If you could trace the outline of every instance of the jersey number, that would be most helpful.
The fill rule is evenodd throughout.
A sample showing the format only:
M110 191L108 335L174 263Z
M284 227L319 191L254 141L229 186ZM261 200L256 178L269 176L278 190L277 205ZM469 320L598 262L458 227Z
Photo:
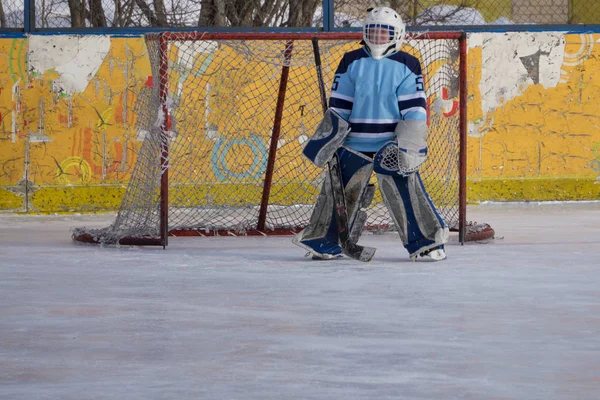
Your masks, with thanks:
M422 76L418 76L416 79L416 90L419 91L423 91L424 89L423 77Z
M332 90L335 91L337 90L339 83L338 81L340 77L339 75L336 75L333 82L332 86Z

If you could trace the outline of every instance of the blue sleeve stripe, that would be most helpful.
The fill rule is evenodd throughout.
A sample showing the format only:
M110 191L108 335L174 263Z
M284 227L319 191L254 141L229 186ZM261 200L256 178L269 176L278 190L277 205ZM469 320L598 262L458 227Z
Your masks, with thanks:
M418 107L426 108L426 102L424 98L417 98L413 99L404 101L400 101L398 102L398 106L401 112L408 109Z
M366 133L379 133L394 132L396 127L397 123L385 123L381 124L371 123L351 123L351 131L355 133L363 132Z
M338 98L332 97L330 97L329 102L329 107L332 107L351 110L353 106L353 102L344 100Z

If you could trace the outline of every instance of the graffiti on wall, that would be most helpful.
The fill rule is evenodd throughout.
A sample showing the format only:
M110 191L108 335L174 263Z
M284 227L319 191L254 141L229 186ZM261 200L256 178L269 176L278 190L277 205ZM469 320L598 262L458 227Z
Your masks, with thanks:
M22 185L60 187L95 185L125 185L130 178L142 141L158 116L137 120L142 110L147 109L153 86L147 46L142 38L111 38L104 36L32 36L27 39L0 39L0 186L17 192ZM473 33L469 38L468 175L474 179L512 179L586 177L596 179L600 174L600 118L597 110L600 94L600 81L593 75L600 65L600 35L541 32L537 33ZM225 66L214 61L215 46L207 41L206 48L180 47L174 50L171 61L175 74L171 100L185 103L185 97L193 95L203 100L184 110L190 117L188 121L169 115L169 127L174 138L182 144L190 127L203 132L204 141L189 149L186 156L205 163L209 180L248 179L259 180L265 169L276 95L263 88L266 78L271 83L279 78L280 66L267 71L250 70L240 73L239 65ZM285 111L283 121L296 121L294 137L282 135L279 144L281 163L292 170L304 168L298 152L320 114L319 106L305 99L291 97L285 100L291 111ZM429 108L448 117L457 114L456 88L446 84L430 99ZM244 108L238 96L252 90L256 93L253 108ZM234 138L222 134L231 128L239 134ZM202 73L212 77L209 82L198 83ZM330 73L337 62L337 58L324 66ZM314 74L312 65L297 73ZM264 125L251 126L249 122L263 119Z
M143 42L139 40L117 39L104 36L32 36L28 39L0 39L0 61L7 60L0 70L0 107L3 145L0 154L4 167L0 172L0 185L8 186L26 182L36 185L63 185L120 182L127 178L135 156L136 142L125 133L134 116L132 111L139 85L149 74Z

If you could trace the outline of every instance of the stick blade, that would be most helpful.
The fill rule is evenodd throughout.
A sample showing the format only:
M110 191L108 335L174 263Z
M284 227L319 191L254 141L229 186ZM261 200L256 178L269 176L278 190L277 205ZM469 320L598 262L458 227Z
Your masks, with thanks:
M346 242L341 245L343 253L347 256L356 260L364 262L369 262L373 257L376 251L376 248L363 246L353 243Z

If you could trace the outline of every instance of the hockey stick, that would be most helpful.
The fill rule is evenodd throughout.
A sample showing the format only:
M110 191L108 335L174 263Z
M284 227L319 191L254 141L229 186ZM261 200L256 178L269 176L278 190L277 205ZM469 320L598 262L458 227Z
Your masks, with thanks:
M376 249L371 247L365 247L357 244L351 241L348 222L345 194L337 151L331 160L327 163L327 167L332 189L333 201L335 209L335 217L340 241L340 245L344 254L354 259L365 262L370 261L374 255ZM312 41L322 107L324 114L327 109L327 103L322 72L320 52L317 38L313 38Z

